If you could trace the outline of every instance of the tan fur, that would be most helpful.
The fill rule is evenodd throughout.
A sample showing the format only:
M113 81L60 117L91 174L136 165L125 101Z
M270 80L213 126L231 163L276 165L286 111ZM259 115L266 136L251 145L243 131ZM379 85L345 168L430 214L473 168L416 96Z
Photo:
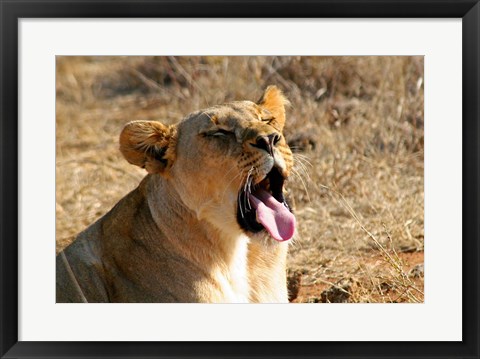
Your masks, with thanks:
M135 190L126 196L109 212L79 235L74 242L57 257L57 302L101 302L288 302L285 271L288 243L277 242L264 233L256 234L243 231L236 219L237 195L249 172L257 183L262 180L275 164L287 178L293 162L291 153L281 132L285 122L285 98L277 87L268 87L259 102L241 101L213 107L190 115L176 126L166 126L158 122L138 121L128 123L120 135L120 150L129 163L145 168L149 173ZM274 158L254 145L257 137L275 134L281 136L274 149Z

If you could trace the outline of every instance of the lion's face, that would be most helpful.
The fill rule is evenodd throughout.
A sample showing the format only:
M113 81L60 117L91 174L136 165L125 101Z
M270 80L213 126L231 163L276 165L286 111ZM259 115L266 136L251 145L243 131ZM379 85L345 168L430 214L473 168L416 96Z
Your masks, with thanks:
M198 218L209 222L222 231L234 234L240 230L251 236L268 232L275 239L281 241L290 239L294 234L295 220L284 197L284 186L293 164L292 154L282 133L285 120L285 99L277 88L269 87L258 103L247 101L235 102L210 108L191 114L176 126L167 127L155 122L133 122L127 125L121 136L121 150L129 162L145 167L150 173L158 173L170 181L183 202L188 208L196 213ZM149 132L146 128L150 124L154 130Z

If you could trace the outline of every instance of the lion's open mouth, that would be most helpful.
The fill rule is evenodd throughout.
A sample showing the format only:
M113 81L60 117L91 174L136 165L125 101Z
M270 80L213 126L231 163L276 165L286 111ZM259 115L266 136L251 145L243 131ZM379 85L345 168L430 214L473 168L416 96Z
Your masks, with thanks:
M247 179L247 183L243 187L240 192L237 207L237 218L238 222L242 228L248 231L257 233L266 229L273 238L279 241L285 241L291 239L295 231L295 218L283 194L283 186L285 179L275 166L261 182L256 185L252 185L252 178Z

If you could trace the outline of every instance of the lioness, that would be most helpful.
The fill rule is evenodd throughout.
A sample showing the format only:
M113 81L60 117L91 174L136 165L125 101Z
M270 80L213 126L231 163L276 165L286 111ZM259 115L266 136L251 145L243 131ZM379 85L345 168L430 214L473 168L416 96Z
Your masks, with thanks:
M56 257L56 302L268 302L288 302L286 279L286 258L288 242L295 233L295 219L284 196L284 185L293 164L292 154L282 133L285 121L285 106L287 101L279 89L272 86L266 89L259 102L239 101L213 107L189 115L177 125L166 126L155 121L134 121L127 124L120 135L120 150L128 162L146 169L148 173L137 188L122 199L104 216L80 234L73 243Z

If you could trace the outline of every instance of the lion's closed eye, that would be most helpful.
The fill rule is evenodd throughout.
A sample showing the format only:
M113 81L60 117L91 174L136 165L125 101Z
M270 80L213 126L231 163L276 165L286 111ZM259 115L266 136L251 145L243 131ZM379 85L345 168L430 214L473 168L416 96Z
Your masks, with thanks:
M207 137L235 137L235 133L232 131L227 130L223 129L214 129L216 130L212 130L205 133L203 134Z
M235 134L231 131L226 130L222 129L219 129L212 133L212 136L218 136L216 137L223 136L231 136Z

